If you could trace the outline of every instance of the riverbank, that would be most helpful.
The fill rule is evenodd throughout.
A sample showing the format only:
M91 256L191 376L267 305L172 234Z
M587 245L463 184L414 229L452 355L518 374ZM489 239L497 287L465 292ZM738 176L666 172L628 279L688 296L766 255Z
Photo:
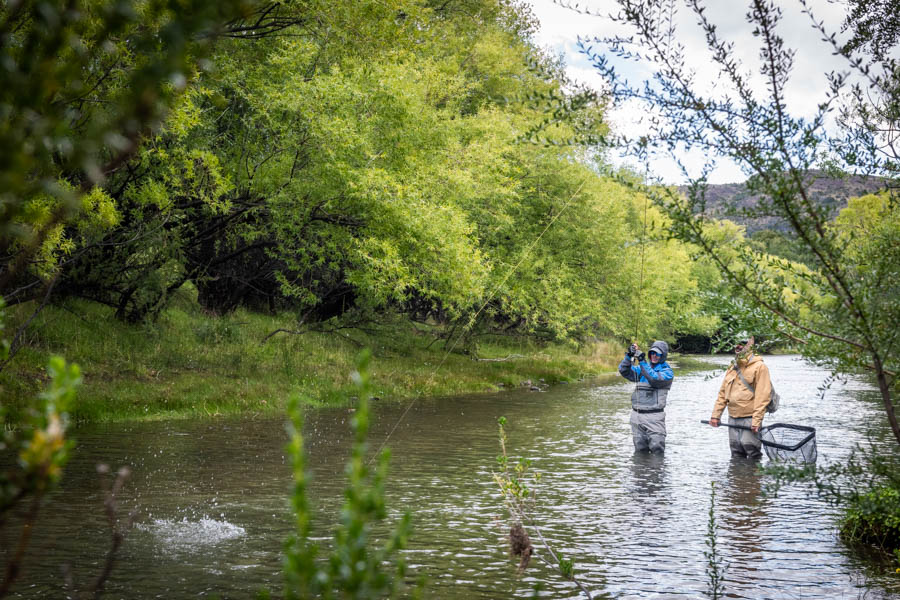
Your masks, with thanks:
M272 316L243 311L223 316L208 315L191 302L179 302L152 323L128 324L116 320L110 308L87 302L69 301L63 305L46 307L30 325L22 350L0 376L0 394L14 411L41 390L46 377L44 369L50 356L58 353L81 367L84 379L72 417L82 423L281 412L292 395L298 395L308 404L344 404L354 388L349 377L361 347L373 349L372 371L375 394L384 400L451 395L575 381L590 378L614 378L621 351L618 344L599 342L576 348L564 345L546 345L522 338L479 338L478 358L445 349L444 339L437 339L427 326L401 319L361 329L269 334L297 327L292 315ZM7 308L7 334L28 315L29 306Z

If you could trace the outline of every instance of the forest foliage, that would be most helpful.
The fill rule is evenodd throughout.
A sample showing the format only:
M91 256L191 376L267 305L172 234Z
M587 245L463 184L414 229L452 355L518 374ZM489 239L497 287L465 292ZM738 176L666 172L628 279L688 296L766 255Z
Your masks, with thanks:
M0 31L10 82L0 93L4 142L10 150L0 168L4 183L0 292L8 305L28 304L34 311L63 298L80 298L112 307L120 320L136 323L157 319L181 288L195 289L201 308L218 315L241 309L294 315L296 325L279 333L331 327L366 327L394 313L438 327L446 347L478 353L474 337L487 332L575 342L599 338L637 339L723 333L742 294L699 249L700 238L678 235L679 217L630 184L636 177L613 170L596 141L609 135L605 114L612 99L583 93L564 74L562 63L534 42L536 22L526 3L512 0L231 1L214 8L149 1L50 3L46 14L27 2L9 4L0 13ZM788 305L810 300L809 265L779 262L784 240L747 240L743 227L712 219L702 225L727 258L756 248L755 262L742 268L749 278L760 263L776 271L768 291ZM21 345L21 327L12 338L12 357Z
M221 315L237 308L296 314L297 332L332 319L350 326L376 322L388 311L466 334L459 348L466 348L473 334L487 331L565 340L712 332L719 322L700 289L711 283L685 244L665 237L666 220L644 197L599 172L605 158L585 145L572 145L573 122L604 134L604 100L579 104L573 117L549 122L537 97L562 99L575 93L558 60L534 45L535 20L524 3L494 0L297 2L229 4L182 24L168 4L88 2L57 6L61 20L44 22L28 3L10 6L3 12L3 54L17 65L16 76L31 83L44 77L28 56L57 54L54 71L37 92L4 86L3 113L30 115L27 123L15 119L4 125L10 160L1 166L5 183L2 294L8 305L76 297L114 307L118 318L134 323L156 318L181 286L192 284L204 309ZM530 144L526 134L537 130L552 143ZM33 143L37 133L29 122L46 130L42 150ZM149 44L168 35L176 36L178 45Z

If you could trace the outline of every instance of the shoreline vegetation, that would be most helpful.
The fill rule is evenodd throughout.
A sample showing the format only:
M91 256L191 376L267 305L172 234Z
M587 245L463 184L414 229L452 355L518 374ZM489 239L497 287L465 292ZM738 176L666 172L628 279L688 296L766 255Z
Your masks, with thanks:
M19 355L0 376L0 392L15 413L47 383L46 366L51 355L61 355L80 366L85 377L70 415L75 422L108 422L178 418L204 418L241 414L274 414L285 411L291 396L298 396L305 405L344 405L353 398L355 386L349 377L361 348L370 347L373 397L392 401L547 386L563 382L616 380L622 345L612 340L573 345L540 342L520 337L485 336L477 338L477 357L447 343L440 328L398 317L357 329L270 334L279 329L295 329L292 315L267 315L241 310L223 316L209 315L186 297L167 310L153 323L129 324L114 319L113 310L90 302L72 300L43 309L27 329ZM695 358L675 356L680 370L708 368L709 364ZM30 316L29 305L7 310L13 327Z

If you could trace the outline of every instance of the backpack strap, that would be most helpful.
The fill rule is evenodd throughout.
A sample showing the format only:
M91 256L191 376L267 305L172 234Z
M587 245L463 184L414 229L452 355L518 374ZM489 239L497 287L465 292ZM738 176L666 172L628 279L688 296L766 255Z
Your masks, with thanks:
M746 387L755 395L755 389L747 382L738 366L737 361L735 361L735 369L739 378Z

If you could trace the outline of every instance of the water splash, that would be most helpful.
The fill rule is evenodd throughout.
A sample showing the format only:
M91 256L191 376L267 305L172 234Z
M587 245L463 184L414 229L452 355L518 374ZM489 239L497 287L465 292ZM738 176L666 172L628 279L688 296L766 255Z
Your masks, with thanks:
M136 529L147 532L154 536L160 544L171 550L189 551L217 544L226 541L243 537L247 534L244 528L224 520L216 520L205 516L197 520L189 520L186 516L180 520L168 519L155 519L149 522L135 525Z

